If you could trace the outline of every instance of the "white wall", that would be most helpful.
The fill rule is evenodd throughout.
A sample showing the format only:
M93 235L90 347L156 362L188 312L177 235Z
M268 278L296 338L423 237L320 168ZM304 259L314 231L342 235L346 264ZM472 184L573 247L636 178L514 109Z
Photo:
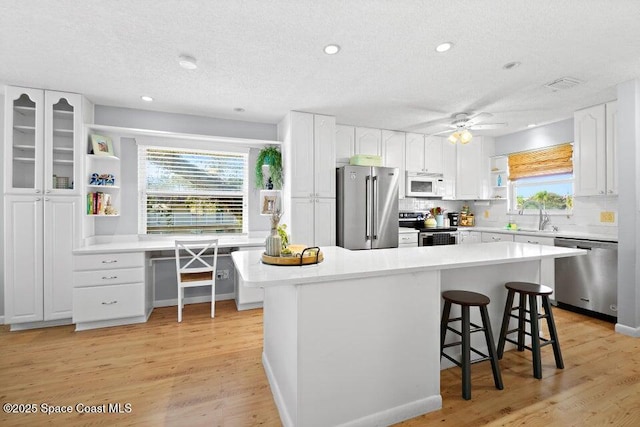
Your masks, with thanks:
M95 123L105 125L207 135L272 140L276 140L276 125L169 113L105 106L95 106ZM134 140L123 140L121 146L121 208L120 217L102 219L96 222L95 235L128 234L138 234L137 211L137 147ZM249 182L248 219L250 232L268 231L270 227L268 217L259 216L259 190L254 189L255 185L253 170L259 149L251 149L249 156Z
M0 206L0 316L4 316L4 241L4 197L3 202ZM0 150L3 154L2 160L4 158L4 95L0 94ZM4 161L0 161L0 188L3 193L4 191Z
M620 233L618 251L618 322L616 326L616 331L640 337L640 253L638 249L640 242L640 80L633 80L618 85L618 141L619 163L618 167L619 177L620 216L619 220L620 228L625 232Z
M574 122L572 118L565 120L533 128L507 135L501 136L495 138L495 155L502 155L516 152L533 150L573 141L574 137Z

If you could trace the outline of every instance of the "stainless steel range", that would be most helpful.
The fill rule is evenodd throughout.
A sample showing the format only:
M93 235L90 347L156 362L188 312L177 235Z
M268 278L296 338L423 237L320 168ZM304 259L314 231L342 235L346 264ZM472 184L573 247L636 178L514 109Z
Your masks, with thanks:
M405 212L399 212L399 226L419 230L418 246L432 246L457 244L459 234L456 227L442 227L428 228L424 226L425 212Z

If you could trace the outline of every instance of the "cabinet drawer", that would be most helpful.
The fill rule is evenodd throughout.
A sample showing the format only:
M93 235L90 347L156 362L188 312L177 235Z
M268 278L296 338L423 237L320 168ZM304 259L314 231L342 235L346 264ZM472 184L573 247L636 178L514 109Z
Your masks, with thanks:
M145 315L144 283L136 283L132 284L116 285L81 288L75 288L73 291L73 322L76 323L115 319Z
M554 238L550 237L541 237L522 235L514 235L514 242L528 243L544 245L549 246L554 246Z
M74 270L77 271L90 270L123 268L140 267L144 267L144 253L125 253L103 254L81 255L74 255Z
M128 268L126 269L109 269L86 271L78 271L74 272L74 287L99 286L120 284L129 283L144 282L144 268Z
M481 238L482 242L493 242L504 241L513 242L514 240L513 235L508 234L496 233L492 233L482 232Z
M400 233L399 236L399 245L403 245L405 244L410 245L417 246L418 240L418 233L410 233L412 234L404 233Z

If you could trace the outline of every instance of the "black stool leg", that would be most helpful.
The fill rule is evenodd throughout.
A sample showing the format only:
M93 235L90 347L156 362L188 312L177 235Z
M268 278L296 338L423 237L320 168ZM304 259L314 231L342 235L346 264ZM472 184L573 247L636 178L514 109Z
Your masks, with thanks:
M470 356L470 325L469 306L461 306L462 316L462 388L462 395L465 400L471 400L471 386L470 369L471 365Z
M532 345L531 345L533 357L533 367L534 377L538 379L542 379L541 354L540 347L539 324L536 295L529 295L531 330Z
M482 319L482 323L485 329L485 336L488 348L489 355L491 359L492 369L496 388L501 390L504 388L501 376L500 369L498 362L498 358L493 337L491 326L488 313L486 306L479 306Z
M508 328L510 320L510 316L514 298L514 290L508 290L508 292L503 318L501 330L499 338L497 353L499 359L502 359L507 335Z
M526 304L526 297L523 293L518 293L519 297L518 324L518 340L517 351L524 351L525 331L525 326Z
M552 312L551 306L547 295L542 296L542 302L545 312L547 316L547 323L554 353L555 360L557 368L562 369L564 368L564 366L557 334L557 332Z
M445 300L441 322L441 344L440 359L442 358L442 354L444 350L444 346L447 328L450 313L451 303Z

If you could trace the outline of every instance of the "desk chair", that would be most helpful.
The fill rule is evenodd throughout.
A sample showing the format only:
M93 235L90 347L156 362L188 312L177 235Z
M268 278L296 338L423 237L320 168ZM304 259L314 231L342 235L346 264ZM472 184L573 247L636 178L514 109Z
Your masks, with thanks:
M176 266L178 290L178 322L182 322L182 310L184 306L184 288L188 287L211 286L211 317L213 318L215 314L215 287L218 247L218 239L213 239L209 240L175 240L175 247ZM211 263L206 261L212 257ZM213 254L209 253L213 248ZM180 261L183 256L183 262Z

